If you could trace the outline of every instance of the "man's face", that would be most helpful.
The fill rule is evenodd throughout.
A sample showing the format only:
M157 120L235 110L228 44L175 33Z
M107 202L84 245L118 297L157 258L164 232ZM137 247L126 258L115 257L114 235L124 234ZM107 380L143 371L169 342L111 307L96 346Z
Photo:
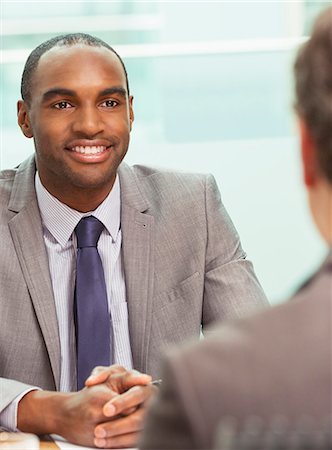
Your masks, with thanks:
M34 138L37 166L42 183L57 198L62 199L79 192L100 191L107 195L113 185L117 169L128 149L131 126L133 120L132 97L128 98L125 75L122 65L114 53L103 47L94 47L83 45L54 47L42 56L33 77L29 106L22 102L18 103L18 116L21 129L26 136Z

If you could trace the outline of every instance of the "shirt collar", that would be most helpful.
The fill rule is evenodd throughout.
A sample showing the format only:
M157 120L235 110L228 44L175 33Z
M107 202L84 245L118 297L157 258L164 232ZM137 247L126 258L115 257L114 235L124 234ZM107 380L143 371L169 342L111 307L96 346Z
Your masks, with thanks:
M101 221L112 238L115 243L120 227L120 183L117 175L112 189L105 199L94 211L83 213L77 211L62 203L48 192L41 182L38 172L36 172L35 180L35 184L37 199L41 215L43 225L52 235L63 248L72 235L76 226L82 217L92 215Z

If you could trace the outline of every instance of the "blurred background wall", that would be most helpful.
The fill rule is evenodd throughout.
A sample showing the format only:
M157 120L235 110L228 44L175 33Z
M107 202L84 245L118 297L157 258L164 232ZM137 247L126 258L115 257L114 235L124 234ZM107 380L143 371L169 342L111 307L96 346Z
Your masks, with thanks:
M216 178L225 204L240 234L244 248L253 262L258 276L267 294L273 303L282 301L305 279L320 261L325 251L310 218L301 177L295 119L292 109L292 67L295 51L307 35L317 14L331 2L321 1L177 1L1 1L1 121L0 168L13 167L33 152L33 143L22 136L16 124L16 102L20 95L20 78L25 60L31 50L41 42L55 35L70 32L85 32L98 36L114 46L127 64L131 90L134 97L135 119L127 162L169 167L187 171L212 172Z

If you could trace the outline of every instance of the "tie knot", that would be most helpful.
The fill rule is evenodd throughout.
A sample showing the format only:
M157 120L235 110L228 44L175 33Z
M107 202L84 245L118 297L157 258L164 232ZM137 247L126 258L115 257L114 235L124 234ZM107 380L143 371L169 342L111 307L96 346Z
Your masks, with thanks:
M93 216L89 216L81 219L77 225L75 229L75 233L77 237L77 248L93 247L97 247L97 243L99 239L101 233L104 228L104 226L98 219Z

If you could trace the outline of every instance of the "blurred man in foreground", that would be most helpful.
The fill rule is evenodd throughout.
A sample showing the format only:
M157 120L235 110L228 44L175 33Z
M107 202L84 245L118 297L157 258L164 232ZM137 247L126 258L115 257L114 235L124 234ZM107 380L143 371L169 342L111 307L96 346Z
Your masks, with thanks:
M332 256L331 252L332 236L332 8L330 7L317 20L312 37L299 52L295 66L296 90L296 110L298 114L304 179L313 217L320 232L328 246L328 257L314 276L299 290L291 301L243 320L237 321L217 329L214 336L200 343L175 352L164 364L164 384L148 418L142 442L141 449L176 449L210 448L216 445L216 435L231 416L238 428L243 430L250 419L255 416L264 428L272 428L278 417L284 425L284 431L298 429L303 416L307 416L313 433L322 428L324 422L332 413L331 317L332 313ZM322 448L318 445L312 443L310 448ZM332 438L324 436L326 442ZM249 448L261 449L269 446Z

